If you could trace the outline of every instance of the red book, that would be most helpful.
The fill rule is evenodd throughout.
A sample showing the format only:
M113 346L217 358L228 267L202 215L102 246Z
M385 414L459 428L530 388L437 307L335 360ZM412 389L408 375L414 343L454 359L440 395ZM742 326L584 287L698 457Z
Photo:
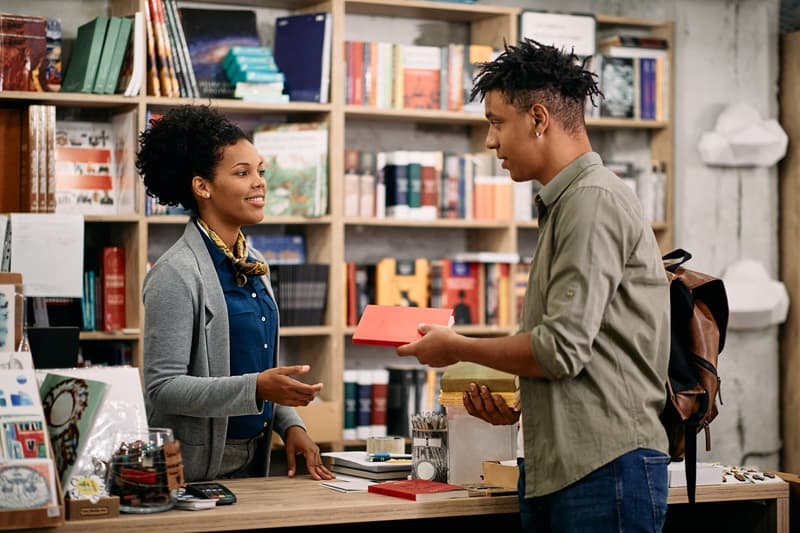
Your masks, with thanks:
M419 479L402 480L390 481L368 485L368 492L378 494L397 497L420 502L447 499L468 496L468 490L462 486L441 482Z
M453 309L447 308L430 308L395 306L370 305L366 306L353 337L353 343L388 346L398 346L410 343L421 338L418 328L419 324L423 323L447 326L451 325Z
M125 279L125 251L123 247L117 246L107 246L102 249L101 265L102 273L102 286L103 331L109 331L120 330L126 326Z

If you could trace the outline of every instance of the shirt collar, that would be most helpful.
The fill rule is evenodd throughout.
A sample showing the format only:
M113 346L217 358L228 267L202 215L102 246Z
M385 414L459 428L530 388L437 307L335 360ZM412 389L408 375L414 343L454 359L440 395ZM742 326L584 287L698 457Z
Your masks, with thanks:
M211 239L207 232L195 220L195 224L202 236L210 255L215 268L219 271L220 268L226 265L230 265L230 262L226 262L227 257Z
M563 194L576 178L582 174L589 167L595 165L602 165L602 158L595 152L586 152L578 157L561 170L549 183L542 188L536 197L536 201L540 214L544 215L549 207Z

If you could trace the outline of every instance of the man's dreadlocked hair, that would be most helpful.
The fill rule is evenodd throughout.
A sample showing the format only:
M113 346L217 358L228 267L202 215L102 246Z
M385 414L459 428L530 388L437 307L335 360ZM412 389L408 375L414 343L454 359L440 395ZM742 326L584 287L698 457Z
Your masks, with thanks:
M587 95L594 103L594 96L602 96L595 79L596 75L584 68L588 59L582 60L572 52L567 53L549 45L525 38L517 46L505 44L504 51L495 60L477 65L480 69L470 96L473 101L479 94L482 101L487 92L498 90L502 92L507 102L522 112L527 112L536 102L545 105L569 133L576 133L584 123L584 106Z

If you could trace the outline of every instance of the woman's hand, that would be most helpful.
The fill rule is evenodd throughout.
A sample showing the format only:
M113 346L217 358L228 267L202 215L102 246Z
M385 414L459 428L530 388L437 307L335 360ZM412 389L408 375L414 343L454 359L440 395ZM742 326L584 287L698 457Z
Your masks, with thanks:
M262 371L257 378L257 396L260 400L273 402L285 406L304 406L311 402L322 389L322 383L317 383L312 385L306 384L291 377L291 376L305 374L310 371L310 365L298 365L286 367L278 367Z
M316 480L325 480L334 479L335 475L328 470L323 463L321 458L319 449L303 428L299 426L292 426L287 429L285 436L285 444L287 457L288 477L294 477L296 470L296 456L302 454L305 459L307 469L312 478Z

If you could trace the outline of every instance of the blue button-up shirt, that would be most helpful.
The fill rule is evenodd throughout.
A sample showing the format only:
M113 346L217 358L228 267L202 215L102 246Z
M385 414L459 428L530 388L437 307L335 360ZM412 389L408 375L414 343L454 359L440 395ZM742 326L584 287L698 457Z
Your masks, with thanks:
M234 266L227 257L200 228L217 272L226 301L229 320L230 354L230 375L242 375L260 372L273 367L275 363L275 347L278 333L277 308L261 280L259 276L249 276L246 284L240 288L236 283ZM265 402L262 414L254 415L233 416L229 418L227 436L231 438L252 438L264 430L271 419L273 409L271 402Z

